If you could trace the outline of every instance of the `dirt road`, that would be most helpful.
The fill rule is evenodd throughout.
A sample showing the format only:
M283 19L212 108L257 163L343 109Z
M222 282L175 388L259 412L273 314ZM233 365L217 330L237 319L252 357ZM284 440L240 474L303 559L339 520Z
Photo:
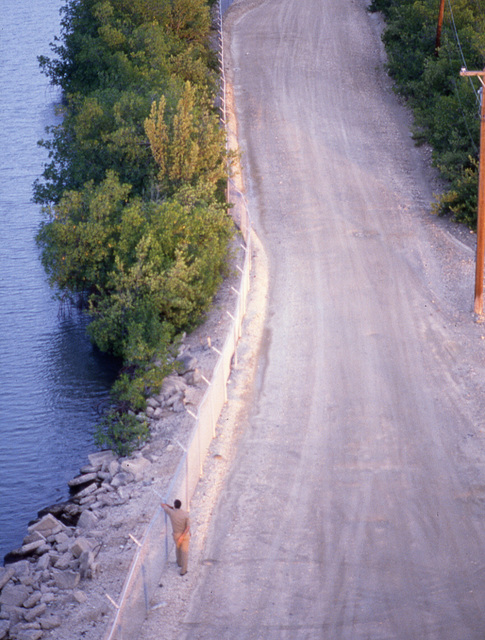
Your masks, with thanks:
M185 602L179 603L180 619L174 638L205 640L290 640L317 639L482 640L485 636L485 387L484 326L472 316L474 252L449 232L449 225L428 215L435 186L423 151L414 147L409 131L409 117L394 95L384 71L378 18L366 12L366 0L239 0L228 15L230 56L248 198L256 230L268 256L270 287L262 350L236 457L212 517L207 542ZM171 637L162 622L157 638Z

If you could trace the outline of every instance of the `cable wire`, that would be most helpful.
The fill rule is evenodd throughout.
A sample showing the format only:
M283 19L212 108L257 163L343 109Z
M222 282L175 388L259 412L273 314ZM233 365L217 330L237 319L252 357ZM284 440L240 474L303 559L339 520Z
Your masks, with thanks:
M448 0L448 4L450 12L455 37L462 60L464 68L468 70L468 65L467 65L461 44L458 33L451 3L451 0ZM480 98L471 77L468 78L468 79L473 90L478 104L480 107Z

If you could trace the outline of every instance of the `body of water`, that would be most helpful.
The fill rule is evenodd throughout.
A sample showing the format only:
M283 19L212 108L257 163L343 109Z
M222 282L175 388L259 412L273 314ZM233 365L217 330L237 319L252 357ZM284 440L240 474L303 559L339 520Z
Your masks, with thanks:
M61 95L40 72L36 56L50 53L49 44L59 32L61 0L2 0L2 19L0 23L0 119L1 142L0 165L0 564L5 553L21 545L29 521L35 518L39 509L68 497L67 483L87 461L87 455L94 450L92 425L96 422L98 407L106 402L110 386L116 373L115 365L94 350L85 335L83 319L76 313L60 316L58 303L54 301L40 262L35 237L41 218L40 207L32 203L32 183L42 172L47 153L35 143L44 136L45 127L56 122L55 106Z

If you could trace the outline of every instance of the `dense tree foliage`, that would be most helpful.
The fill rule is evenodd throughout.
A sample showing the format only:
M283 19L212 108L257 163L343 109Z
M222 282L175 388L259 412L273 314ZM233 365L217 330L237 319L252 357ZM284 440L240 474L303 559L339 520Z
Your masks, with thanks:
M41 66L53 83L62 87L65 99L62 124L50 128L49 138L42 143L49 149L51 161L35 188L35 199L42 203L57 202L66 190L79 189L89 180L100 181L108 169L115 169L123 181L132 185L136 193L143 193L151 188L155 170L144 128L144 120L148 115L153 101L165 96L167 121L172 118L188 81L195 92L194 107L205 113L209 123L208 97L215 89L217 77L213 70L213 55L207 45L210 29L209 8L206 0L137 0L133 2L118 0L69 0L63 9L62 38L53 44L54 58L40 57ZM216 129L218 123L213 120L209 126Z
M440 0L373 0L371 10L383 12L387 25L383 38L387 50L389 72L401 94L407 98L415 113L415 140L429 142L433 149L433 160L451 186L441 198L437 207L440 213L452 213L456 218L472 227L476 227L478 180L478 152L480 121L478 81L460 78L460 69L465 66L469 69L480 70L485 67L485 0L447 0L439 50L435 50Z
M49 129L47 138L40 143L49 150L49 161L34 188L34 199L43 205L44 219L37 236L48 278L60 298L83 303L92 320L88 332L98 348L121 357L125 371L115 386L119 405L106 417L104 434L125 446L139 433L136 423L121 415L142 408L146 394L167 374L164 365L175 335L197 324L209 306L225 271L232 226L224 196L227 162L224 137L213 103L218 80L209 40L211 34L210 3L206 0L67 0L62 10L62 36L52 44L53 57L39 57L42 70L63 90L62 123ZM128 431L121 435L125 421Z

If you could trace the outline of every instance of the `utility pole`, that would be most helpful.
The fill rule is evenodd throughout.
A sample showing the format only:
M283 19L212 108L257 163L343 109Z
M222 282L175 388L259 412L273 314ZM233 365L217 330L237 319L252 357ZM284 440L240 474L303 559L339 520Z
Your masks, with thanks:
M478 200L477 239L476 260L475 285L475 298L474 309L475 313L481 315L483 312L483 284L484 268L485 246L485 99L483 87L485 86L485 68L481 71L469 71L462 67L460 74L462 76L471 76L478 77L482 85L481 96L481 106L480 111L481 115L479 171Z
M435 52L435 56L439 56L439 50L441 42L441 34L444 16L445 0L440 0L440 7L439 11L437 31L436 35Z

